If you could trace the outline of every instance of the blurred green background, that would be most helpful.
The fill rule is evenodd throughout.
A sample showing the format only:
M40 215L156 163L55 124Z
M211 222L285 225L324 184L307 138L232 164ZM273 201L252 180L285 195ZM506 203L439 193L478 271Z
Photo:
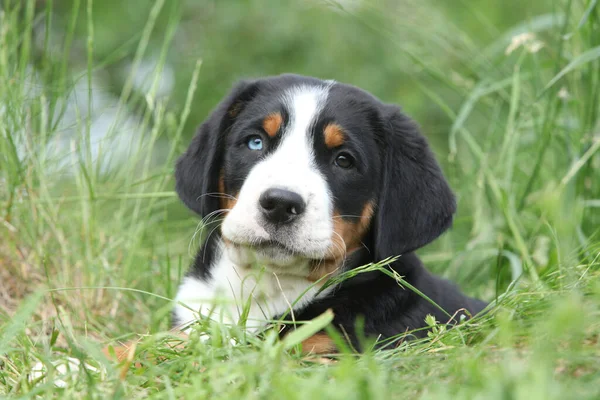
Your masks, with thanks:
M428 0L377 1L271 1L257 0L235 1L165 1L159 13L144 62L152 69L157 61L166 37L174 35L166 54L167 79L174 80L168 91L174 110L182 109L193 68L198 59L203 61L197 89L186 132L188 136L237 79L290 72L315 76L353 84L373 93L384 101L400 104L418 121L443 154L451 122L425 92L424 87L440 96L449 104L458 107L464 99L464 93L483 76L489 77L491 70L498 76L507 62L503 53L511 38L506 29L517 26L526 31L532 18L551 13L559 4L550 0L519 1L477 0L432 1ZM102 86L117 95L121 92L126 75L155 0L103 0L93 2L94 59L102 79ZM85 2L81 2L75 40L80 49L72 54L73 64L85 69L87 32ZM59 32L67 26L73 10L73 1L60 1L53 28ZM173 28L173 20L181 22ZM488 48L494 42L496 48Z

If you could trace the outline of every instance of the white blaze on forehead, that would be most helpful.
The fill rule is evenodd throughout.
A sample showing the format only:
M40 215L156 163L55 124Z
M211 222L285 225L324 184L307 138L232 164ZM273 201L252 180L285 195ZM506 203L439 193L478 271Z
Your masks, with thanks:
M270 171L279 171L264 177L272 182L272 186L289 189L295 189L306 200L306 191L302 189L304 182L308 177L306 173L308 169L316 171L314 156L312 135L313 127L327 99L328 86L296 86L287 90L282 97L283 103L289 115L289 121L285 129L282 133L281 141L278 147L259 164L269 164ZM299 185L288 185L295 179L300 179Z
M313 154L311 142L311 133L313 125L316 121L320 112L325 104L327 98L329 87L325 86L318 87L314 86L298 86L290 89L284 94L284 103L290 115L290 122L288 127L284 133L282 142L279 149L276 150L274 156L278 153L288 155L292 155L287 151L295 149L299 150L305 150L303 155L311 165L313 162ZM297 151L291 153L300 155Z
M291 190L301 195L305 201L316 192L320 192L318 187L324 180L316 165L313 147L313 129L321 111L326 102L329 88L328 86L296 86L287 90L283 95L284 105L289 114L289 122L282 134L281 142L277 148L257 166L257 170L264 169L260 174L265 179L265 183L271 187L277 187ZM328 195L321 193L324 197Z

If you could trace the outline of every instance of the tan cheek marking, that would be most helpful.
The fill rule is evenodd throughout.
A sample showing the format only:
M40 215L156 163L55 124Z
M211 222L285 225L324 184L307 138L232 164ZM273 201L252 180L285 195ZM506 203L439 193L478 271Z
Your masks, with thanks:
M283 119L280 113L274 113L269 115L264 119L262 124L263 128L268 135L268 136L272 138L276 136L279 131L281 126L283 122Z
M303 353L319 354L324 354L336 352L337 350L333 341L324 333L318 333L305 340L301 344Z
M332 276L338 271L347 255L361 247L361 242L369 227L375 210L375 206L373 201L369 201L364 207L359 220L354 219L349 221L343 219L339 213L335 211L333 217L334 232L331 237L332 245L330 249L328 258L323 260L315 260L311 266L311 270L307 279L313 282L319 281L322 285L328 278Z
M330 149L338 147L344 143L345 137L342 129L339 125L335 124L329 124L325 127L324 132L325 144Z
M349 221L343 219L338 212L334 212L333 222L334 226L334 232L332 238L335 248L331 250L342 253L336 253L339 257L360 247L362 239L369 227L374 213L374 203L370 200L364 207L358 222L356 219Z
M314 260L311 264L309 273L306 279L311 282L318 282L316 286L320 287L326 282L328 278L334 276L336 272L339 268L343 260L337 258L335 259Z
M226 193L225 189L224 180L224 173L225 172L221 171L218 184L219 198L219 202L221 209L226 210L230 210L234 207L237 202L237 196L230 196Z

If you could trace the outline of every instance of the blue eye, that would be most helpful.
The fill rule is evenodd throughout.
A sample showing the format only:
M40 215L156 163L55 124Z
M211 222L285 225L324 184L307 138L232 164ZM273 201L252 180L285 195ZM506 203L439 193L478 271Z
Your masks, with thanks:
M248 138L247 145L249 149L255 151L262 150L263 148L263 141L261 137L257 135L253 135L249 139Z

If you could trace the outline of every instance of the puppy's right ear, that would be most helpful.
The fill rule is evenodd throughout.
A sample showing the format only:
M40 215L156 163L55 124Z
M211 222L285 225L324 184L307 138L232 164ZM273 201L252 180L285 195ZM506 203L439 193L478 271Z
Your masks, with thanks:
M411 119L402 113L398 107L391 105L382 105L385 134L383 145L384 155L383 181L378 206L375 233L375 256L377 260L400 255L416 250L434 240L451 226L456 208L455 197L425 138Z
M246 105L258 93L258 86L256 81L240 81L231 91L228 95L213 111L207 119L203 122L187 150L178 160L175 168L176 190L180 198L188 208L204 217L220 208L219 201L219 182L223 161L224 146L227 133L235 121L236 117L241 113Z

